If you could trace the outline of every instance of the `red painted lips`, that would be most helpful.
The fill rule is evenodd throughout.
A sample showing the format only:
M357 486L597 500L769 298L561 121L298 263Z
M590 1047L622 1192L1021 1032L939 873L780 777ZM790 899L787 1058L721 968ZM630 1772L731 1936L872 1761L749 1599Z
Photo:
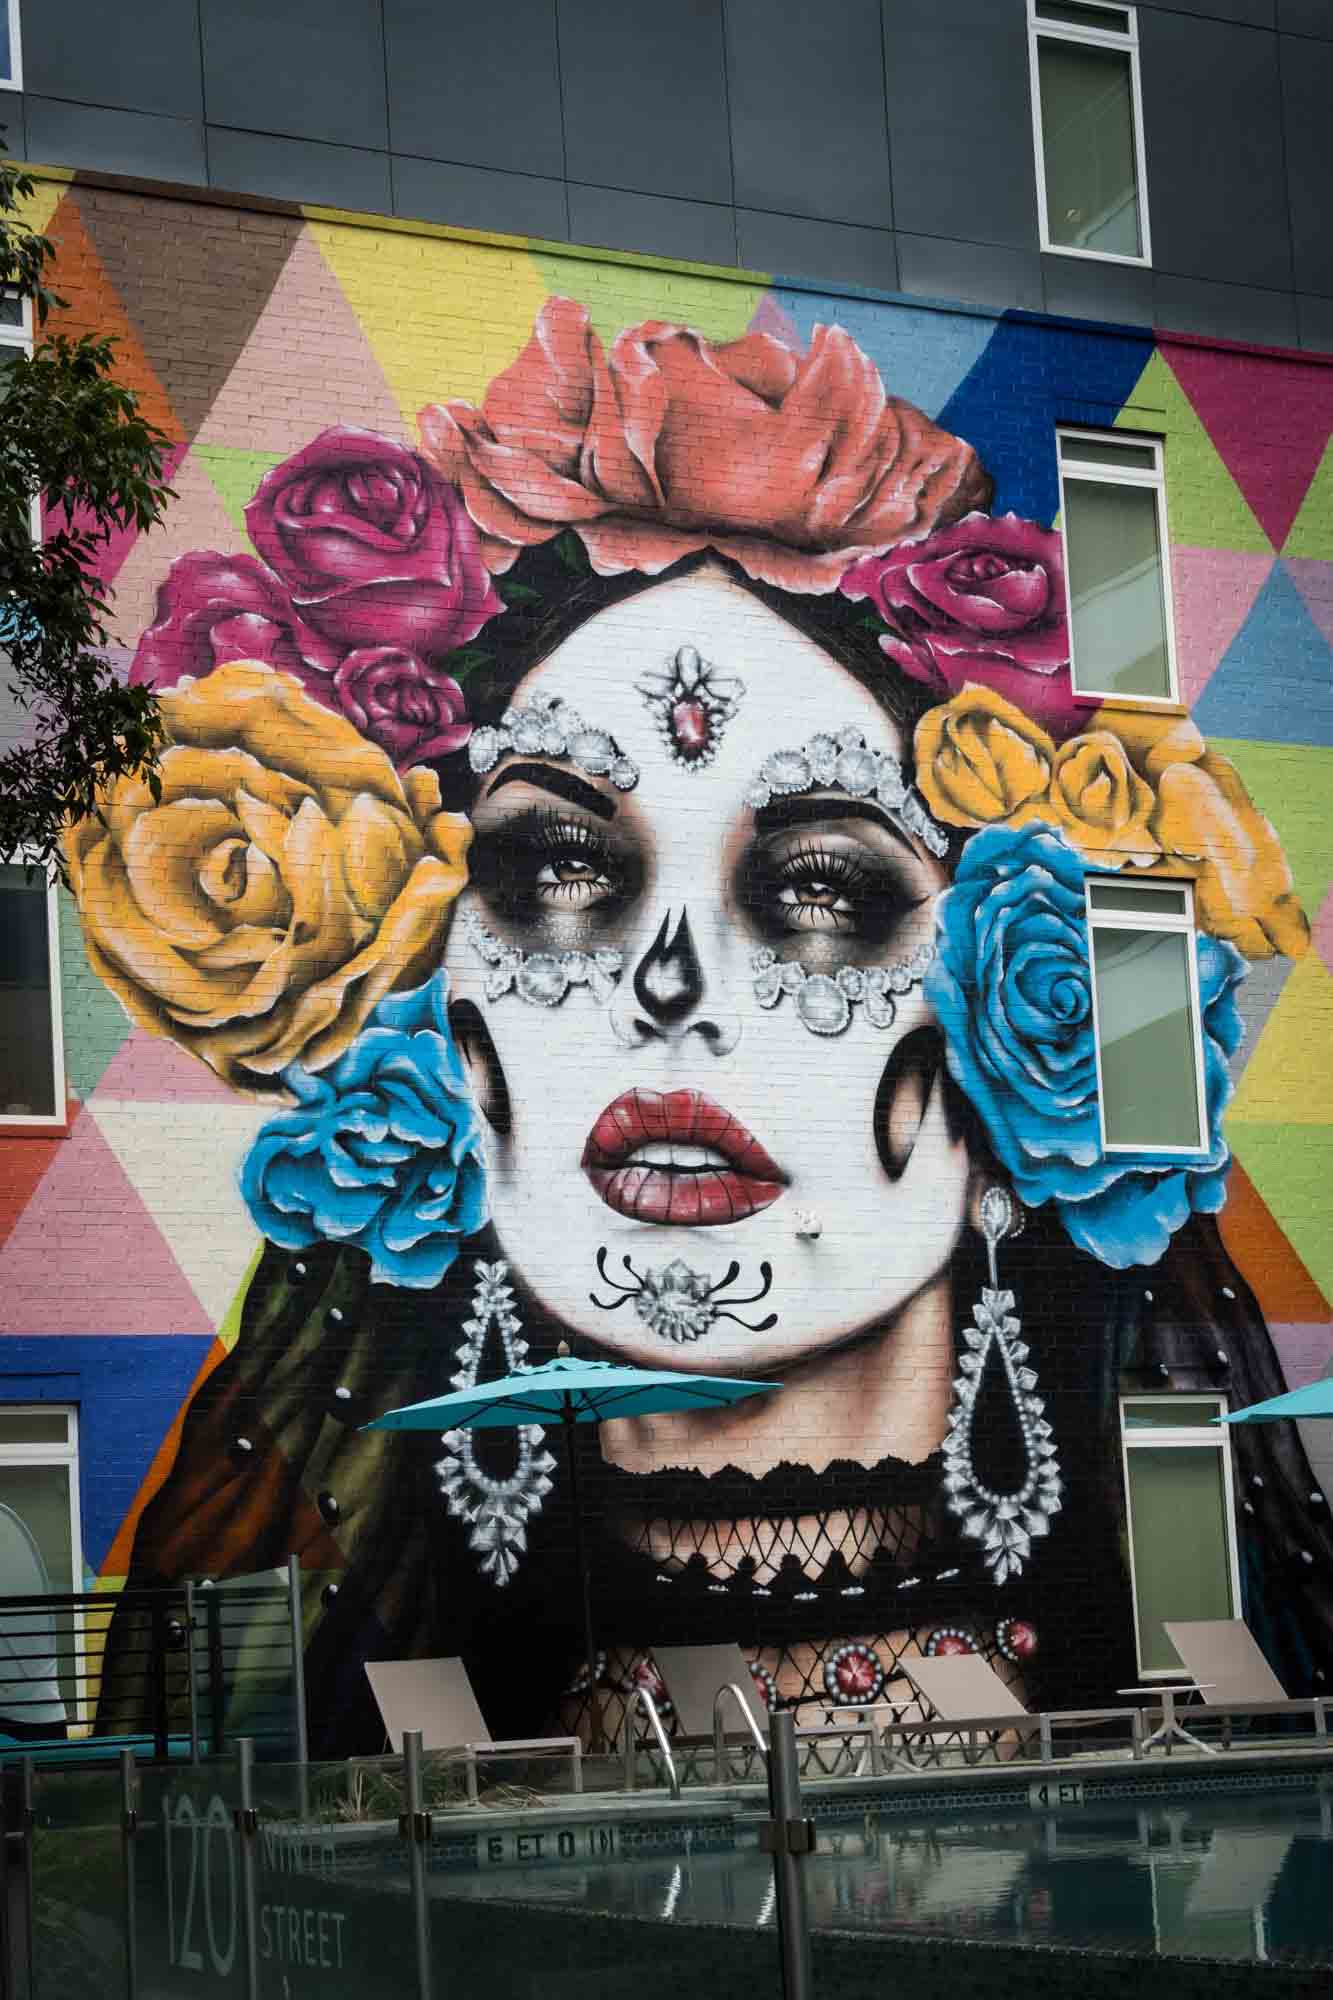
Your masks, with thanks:
M621 1095L599 1115L585 1145L581 1165L602 1200L618 1214L646 1223L712 1226L743 1220L775 1203L787 1184L785 1175L748 1129L709 1097L691 1088L665 1093L635 1089Z

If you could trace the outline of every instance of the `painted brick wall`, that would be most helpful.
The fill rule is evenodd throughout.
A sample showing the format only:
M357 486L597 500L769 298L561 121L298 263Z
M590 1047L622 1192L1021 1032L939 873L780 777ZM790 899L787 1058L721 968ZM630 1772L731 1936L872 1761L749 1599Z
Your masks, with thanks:
M134 794L75 839L75 900L62 899L62 982L72 1117L67 1137L0 1139L0 1394L81 1404L85 1563L99 1583L305 1562L317 1741L375 1740L361 1660L462 1650L494 1721L573 1724L581 1709L567 1476L541 1454L361 1434L368 1417L569 1339L611 1358L785 1380L745 1421L587 1435L585 1454L609 1711L656 1644L739 1640L776 1698L867 1695L920 1649L979 1648L1035 1702L1099 1700L1134 1674L1115 1392L1201 1388L1239 1402L1323 1375L1333 1357L1326 1205L1333 1097L1327 781L1333 742L1333 371L1313 360L1125 329L770 285L763 279L316 213L270 213L50 180L39 191L73 325L117 333L124 372L171 439L175 501L164 530L107 551L126 668L164 690L174 742L163 814ZM1045 1031L1088 969L1077 905L1084 868L1146 867L1194 881L1202 927L1213 1152L1194 1172L1088 1152L1089 1098L1057 1090ZM1157 712L1073 699L1060 582L1056 425L1139 431L1164 439L1181 705ZM1236 1448L1246 1609L1291 1688L1322 1684L1332 1601L1319 1443L1278 1428ZM977 1203L991 1183L1023 1196L1027 1227L997 1255L1031 1351L1027 1445L991 1334L969 1456L940 1459L985 1266ZM1027 1012L985 953L987 868L1045 970ZM765 810L831 792L880 811L766 834ZM612 748L508 716L555 694ZM872 751L871 778L807 750L822 729ZM389 1035L412 1076L388 1111L374 1062ZM510 752L539 770L484 797ZM781 988L761 950L823 985Z

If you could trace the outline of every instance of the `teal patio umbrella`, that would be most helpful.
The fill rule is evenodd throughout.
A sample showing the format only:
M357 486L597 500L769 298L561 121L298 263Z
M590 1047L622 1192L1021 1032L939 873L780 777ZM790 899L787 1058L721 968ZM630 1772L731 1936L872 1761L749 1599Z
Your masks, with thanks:
M1251 1423L1301 1418L1333 1417L1333 1379L1327 1377L1213 1420L1228 1423Z
M590 1577L573 1434L575 1424L663 1413L726 1407L752 1396L781 1388L778 1383L697 1375L669 1370L645 1370L601 1361L573 1358L563 1341L555 1359L539 1366L523 1367L506 1376L386 1412L363 1429L448 1431L457 1428L512 1428L535 1423L561 1423L565 1438L593 1725L592 1748L600 1748L601 1735Z

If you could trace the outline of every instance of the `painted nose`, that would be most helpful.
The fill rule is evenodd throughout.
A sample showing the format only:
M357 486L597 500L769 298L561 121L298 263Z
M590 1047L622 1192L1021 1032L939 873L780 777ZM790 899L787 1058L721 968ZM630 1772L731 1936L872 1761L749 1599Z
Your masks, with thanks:
M739 1015L721 1005L720 980L707 977L691 931L687 909L682 908L674 924L672 910L667 910L660 927L635 966L631 978L619 986L611 1005L611 1022L617 1038L624 1046L635 1047L653 1041L681 1042L696 1033L715 1055L729 1053L740 1037Z

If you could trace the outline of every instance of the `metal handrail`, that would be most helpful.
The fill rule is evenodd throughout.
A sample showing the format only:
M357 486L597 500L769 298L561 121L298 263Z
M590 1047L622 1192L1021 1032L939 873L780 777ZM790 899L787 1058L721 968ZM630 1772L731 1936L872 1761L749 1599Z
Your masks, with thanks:
M765 1763L768 1756L768 1745L739 1686L734 1682L725 1684L718 1689L713 1706L713 1744L716 1775L720 1782L725 1744L721 1718L724 1701L729 1695L735 1702Z
M624 1790L631 1793L635 1788L635 1761L636 1745L634 1727L634 1713L639 1705L644 1709L666 1767L671 1797L678 1801L681 1795L680 1782L666 1733L656 1706L648 1690L638 1685L633 1691L625 1712Z

